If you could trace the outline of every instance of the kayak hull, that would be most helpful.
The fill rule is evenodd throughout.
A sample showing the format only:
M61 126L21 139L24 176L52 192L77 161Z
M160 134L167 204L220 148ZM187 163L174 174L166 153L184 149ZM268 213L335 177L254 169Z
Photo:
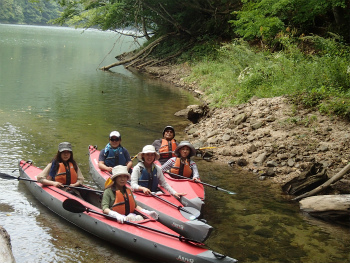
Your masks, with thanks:
M36 176L42 170L24 161L19 162L20 177L27 180L24 181L30 191L42 204L61 217L92 234L119 246L127 249L134 253L136 252L149 258L161 262L227 262L236 262L236 260L226 256L223 258L216 256L214 252L192 242L188 242L178 239L175 232L155 220L147 219L140 221L141 225L163 232L161 233L131 225L119 223L102 214L102 210L98 207L56 187L50 186L42 186L39 182L28 181L31 180L36 180ZM89 209L90 212L75 213L70 212L64 209L62 205L64 201L69 198L77 200ZM85 195L96 204L100 203L101 199L96 192L90 191L86 191ZM96 213L91 212L96 210Z
M177 179L172 177L168 173L164 173L164 176L167 182L175 191L179 192L186 193L186 195L180 198L180 202L185 206L196 208L197 210L201 211L202 207L204 204L205 195L205 191L203 185L198 183L193 182L192 180L184 179ZM155 162L158 166L162 166L161 165L159 161L155 161Z
M189 219L190 213L186 219L183 215L183 211L179 211L179 209L150 195L145 195L140 192L134 192L134 196L138 204L143 208L156 211L158 213L160 222L184 237L203 242L208 238L213 229L211 226L200 220L193 220ZM94 146L89 146L89 160L90 172L95 182L102 188L104 188L105 182L110 176L109 172L101 171L98 167L98 157L100 152ZM179 200L169 194L160 195L160 197L177 206L182 206Z

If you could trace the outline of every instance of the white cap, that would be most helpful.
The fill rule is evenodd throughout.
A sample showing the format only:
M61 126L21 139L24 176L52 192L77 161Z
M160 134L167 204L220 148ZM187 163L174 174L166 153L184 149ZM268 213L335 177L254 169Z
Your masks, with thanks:
M119 132L117 131L112 131L109 136L109 138L112 138L114 136L120 138L121 138L121 136Z

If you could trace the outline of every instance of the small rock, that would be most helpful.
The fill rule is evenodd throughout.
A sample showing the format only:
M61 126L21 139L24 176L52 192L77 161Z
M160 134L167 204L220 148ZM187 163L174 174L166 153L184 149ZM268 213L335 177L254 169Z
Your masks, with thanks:
M328 146L323 144L321 144L317 150L320 152L324 152L329 150Z
M293 167L295 163L296 162L292 159L288 159L287 164L289 165L287 166Z
M260 128L261 126L262 128L263 122L259 121L256 122L251 124L251 128L254 130L256 130Z
M228 134L225 134L222 139L224 141L229 141L231 138L232 137Z
M266 167L277 167L278 165L276 161L268 161L266 165L268 166Z
M256 151L257 149L257 147L253 144L251 144L247 149L247 153L251 154L252 153Z
M267 153L265 152L261 154L258 156L258 157L254 159L253 163L256 164L261 165L265 160L267 156Z
M238 159L237 161L237 165L242 166L246 166L248 163L246 159Z

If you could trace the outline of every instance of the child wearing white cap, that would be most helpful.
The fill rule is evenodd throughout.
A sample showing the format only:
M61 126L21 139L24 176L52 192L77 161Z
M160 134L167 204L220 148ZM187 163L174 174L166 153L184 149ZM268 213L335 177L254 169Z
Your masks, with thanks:
M99 161L98 165L100 169L112 173L112 168L118 165L122 165L126 166L128 171L130 170L132 166L132 162L130 156L130 155L127 149L121 146L121 136L119 132L117 131L112 131L109 136L109 142L105 147L105 148L101 150L99 157Z

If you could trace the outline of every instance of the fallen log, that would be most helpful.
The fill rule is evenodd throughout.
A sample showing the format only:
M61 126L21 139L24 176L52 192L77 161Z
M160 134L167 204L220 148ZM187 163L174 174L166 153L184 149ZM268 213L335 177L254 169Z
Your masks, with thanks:
M137 59L146 52L150 49L152 49L168 37L175 34L176 33L170 33L160 37L156 40L140 51L135 55L133 57L120 61L113 63L107 66L105 66L99 69L106 71L116 66L123 65L127 63L131 62Z
M291 195L299 195L307 192L322 184L327 181L328 177L327 176L326 169L324 169L322 164L320 163L314 163L308 170L300 174L298 177L294 178L282 186L282 190L287 193Z
M348 194L346 195L323 195L308 197L304 199L299 202L301 210L311 215L312 216L336 223L340 223L346 225L350 225L350 195Z
M339 173L335 175L327 181L321 185L317 187L311 191L308 192L298 196L291 200L300 200L300 199L314 195L319 192L323 190L333 183L341 179L350 169L350 163L344 167Z

